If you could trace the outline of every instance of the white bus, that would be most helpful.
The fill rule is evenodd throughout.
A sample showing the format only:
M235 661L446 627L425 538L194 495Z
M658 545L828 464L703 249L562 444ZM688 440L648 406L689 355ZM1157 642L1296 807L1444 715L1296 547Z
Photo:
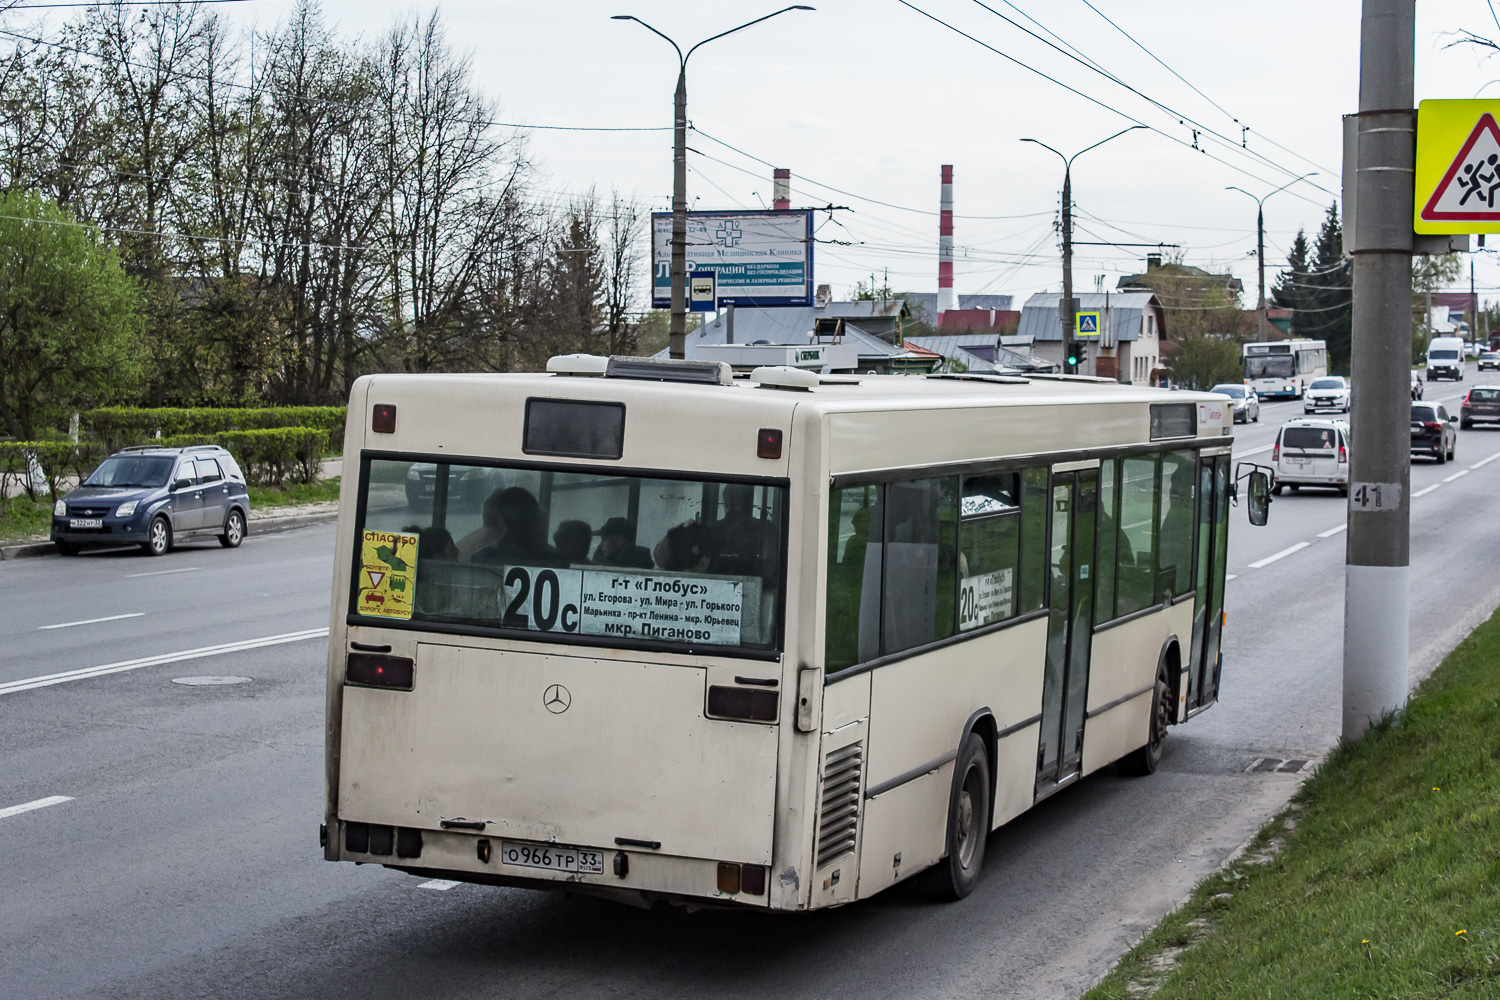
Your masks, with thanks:
M1245 382L1259 396L1281 396L1301 399L1310 381L1328 374L1327 350L1325 342L1318 340L1293 339L1274 342L1248 343L1243 346Z
M955 898L975 885L989 832L1059 790L1116 761L1135 774L1156 770L1167 728L1212 705L1219 691L1232 432L1231 410L1222 396L1122 386L1080 376L830 376L772 367L738 378L722 363L569 356L549 362L550 374L378 375L359 379L350 398L327 675L325 856L447 879L651 900L805 910L852 902L922 872Z

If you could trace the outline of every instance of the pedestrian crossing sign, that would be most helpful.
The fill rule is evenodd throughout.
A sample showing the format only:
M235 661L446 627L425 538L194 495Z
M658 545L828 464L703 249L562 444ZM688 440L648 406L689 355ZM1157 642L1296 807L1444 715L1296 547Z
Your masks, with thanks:
M1075 336L1082 337L1098 337L1100 330L1100 311L1080 311L1075 314Z
M1431 100L1421 102L1418 112L1415 168L1414 231L1419 234L1475 234L1500 232L1500 124L1500 100Z

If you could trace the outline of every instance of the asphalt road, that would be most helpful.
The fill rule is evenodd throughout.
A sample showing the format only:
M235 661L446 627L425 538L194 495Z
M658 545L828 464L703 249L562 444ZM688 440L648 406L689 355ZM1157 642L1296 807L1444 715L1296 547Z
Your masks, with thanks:
M465 885L443 889L398 872L322 862L316 835L321 809L323 671L333 525L249 538L238 552L197 544L155 560L128 551L0 564L0 761L0 997L92 997L598 997L1063 996L1079 994L1201 877L1219 865L1295 790L1297 775L1248 770L1257 759L1319 759L1338 737L1345 503L1335 494L1307 492L1275 501L1268 528L1254 529L1234 512L1222 703L1171 734L1161 770L1146 780L1098 774L1055 796L991 837L982 884L966 902L940 905L905 887L833 912L778 917L736 912L640 911L602 901ZM1412 656L1414 680L1500 602L1500 457L1500 429L1461 432L1456 464L1413 466ZM1276 424L1301 413L1298 403L1267 403L1261 423L1237 429L1238 454L1267 455ZM242 684L183 685L174 680L207 675L250 678ZM1456 401L1464 386L1429 386L1428 399Z

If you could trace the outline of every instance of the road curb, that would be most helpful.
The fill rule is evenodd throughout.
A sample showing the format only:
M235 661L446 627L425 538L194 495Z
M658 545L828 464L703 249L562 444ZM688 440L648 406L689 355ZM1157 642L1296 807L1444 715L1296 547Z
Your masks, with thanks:
M302 527L337 520L337 510L280 517L252 518L247 525L247 536L276 533ZM0 547L0 561L56 555L59 551L51 541L36 541Z

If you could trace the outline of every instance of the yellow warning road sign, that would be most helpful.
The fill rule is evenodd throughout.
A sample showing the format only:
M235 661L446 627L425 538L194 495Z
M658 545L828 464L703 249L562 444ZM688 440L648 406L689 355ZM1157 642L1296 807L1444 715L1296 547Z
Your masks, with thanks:
M418 543L418 534L365 530L362 536L360 577L355 612L369 616L408 619L412 618Z
M1500 118L1500 100L1430 100L1421 102L1418 109L1415 169L1414 232L1421 234L1475 234L1500 232Z

